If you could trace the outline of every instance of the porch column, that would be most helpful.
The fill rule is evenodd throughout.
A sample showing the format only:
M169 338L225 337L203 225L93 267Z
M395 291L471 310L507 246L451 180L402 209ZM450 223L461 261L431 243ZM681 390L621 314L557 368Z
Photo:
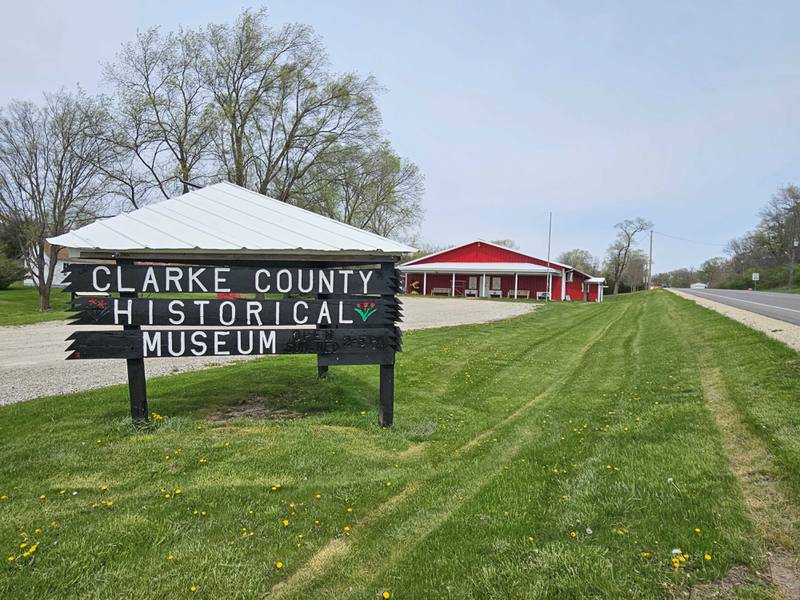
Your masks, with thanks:
M561 301L564 301L566 296L566 270L562 269L561 284Z
M451 296L455 297L455 290L456 276L454 271L452 275L451 292Z
M423 295L427 295L427 272L424 272L423 275Z
M518 273L514 272L514 299L517 299L518 295Z
M481 285L481 289L479 295L479 297L485 297L486 293L486 273L482 273Z
M548 301L552 300L552 273L548 272L547 277L547 297Z

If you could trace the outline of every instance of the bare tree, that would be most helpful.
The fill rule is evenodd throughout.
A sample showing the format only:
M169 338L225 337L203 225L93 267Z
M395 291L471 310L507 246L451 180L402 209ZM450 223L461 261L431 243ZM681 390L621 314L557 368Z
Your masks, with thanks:
M610 275L614 282L613 293L617 295L622 280L622 276L629 262L632 246L634 245L637 234L652 228L654 224L640 217L635 219L627 219L616 224L615 227L618 231L617 238L609 247L607 253L606 265Z
M124 44L115 61L105 66L105 78L113 86L115 103L111 121L113 125L109 136L119 151L117 158L107 172L136 207L139 203L133 197L138 191L140 198L147 190L146 181L164 197L170 197L174 191L189 192L191 181L203 178L199 172L211 143L212 125L209 113L210 97L199 70L204 58L204 38L199 33L191 31L163 34L156 28L138 33L134 42Z
M351 74L338 76L329 74L324 49L308 27L290 24L276 30L268 26L266 10L243 12L235 25L209 25L205 33L208 50L204 68L206 83L213 97L218 121L215 137L215 153L226 177L232 182L285 201L295 199L301 195L300 187L315 164L326 159L340 147L351 145L376 133L379 117L374 98L378 86L372 78L363 79Z
M16 231L21 253L38 289L40 310L49 310L49 296L59 247L47 245L46 238L59 235L93 220L102 208L104 196L103 189L104 177L96 165L103 162L108 146L99 135L103 112L97 102L79 91L73 94L64 91L46 96L42 107L29 102L12 102L0 119L0 219Z

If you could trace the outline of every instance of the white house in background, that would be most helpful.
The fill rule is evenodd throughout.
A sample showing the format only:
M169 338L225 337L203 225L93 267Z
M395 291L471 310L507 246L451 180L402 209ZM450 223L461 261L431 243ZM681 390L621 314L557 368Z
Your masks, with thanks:
M52 283L53 287L60 288L65 286L64 281L65 275L63 271L64 265L64 260L68 258L69 254L68 249L63 248L59 251L58 255ZM28 286L33 286L35 285L29 269L23 282L23 285ZM46 268L49 268L49 258L45 255L45 260Z
M700 282L695 282L697 283L692 283L690 286L691 289L706 289L708 286L708 284Z

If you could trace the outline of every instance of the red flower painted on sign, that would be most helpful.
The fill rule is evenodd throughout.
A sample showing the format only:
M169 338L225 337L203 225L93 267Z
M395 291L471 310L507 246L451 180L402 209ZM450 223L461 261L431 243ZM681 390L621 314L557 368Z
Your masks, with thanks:
M372 302L365 302L363 303L356 303L356 307L354 310L361 318L364 323L373 313L377 312L376 304Z

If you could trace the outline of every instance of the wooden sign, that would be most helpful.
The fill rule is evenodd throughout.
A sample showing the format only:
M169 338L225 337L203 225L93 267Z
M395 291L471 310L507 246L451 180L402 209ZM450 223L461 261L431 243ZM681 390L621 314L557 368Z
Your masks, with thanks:
M87 297L75 298L71 306L78 311L72 323L85 325L204 326L246 326L250 327L304 325L347 327L379 327L392 325L401 319L401 310L398 300L389 301L377 298L316 300L285 299L279 300L248 300L186 299Z
M278 354L361 354L375 352L385 353L398 351L400 347L400 333L395 327L364 329L221 329L209 330L187 329L174 329L127 331L78 331L66 338L71 342L69 360L117 358L124 359L205 356L235 356Z
M136 265L113 265L72 263L66 265L65 291L74 292L178 293L279 293L335 295L392 295L400 292L400 276L394 268L387 274L384 270L364 269L282 267L248 267Z
M81 330L69 335L68 360L125 358L127 365L132 417L135 423L148 420L144 358L296 354L316 354L319 377L324 377L330 365L380 364L379 424L392 425L393 413L395 353L401 350L401 334L395 323L401 319L400 304L395 295L400 291L400 277L392 262L382 262L379 269L343 263L334 268L272 262L259 266L133 264L121 261L117 264L94 264L74 263L65 265L65 291L73 293L74 325L122 326L116 330ZM204 298L198 294L269 294L271 299ZM162 298L162 294L193 296ZM140 294L159 294L151 299ZM90 295L74 296L78 291Z

